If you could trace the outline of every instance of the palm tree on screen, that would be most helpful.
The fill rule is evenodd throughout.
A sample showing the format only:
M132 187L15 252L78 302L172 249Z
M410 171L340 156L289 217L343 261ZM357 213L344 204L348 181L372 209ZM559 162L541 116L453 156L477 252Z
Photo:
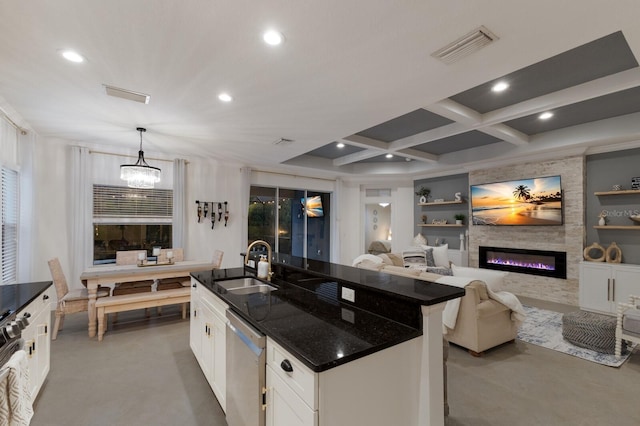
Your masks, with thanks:
M513 194L516 199L521 199L528 200L531 198L530 191L532 190L525 185L518 185L513 192Z

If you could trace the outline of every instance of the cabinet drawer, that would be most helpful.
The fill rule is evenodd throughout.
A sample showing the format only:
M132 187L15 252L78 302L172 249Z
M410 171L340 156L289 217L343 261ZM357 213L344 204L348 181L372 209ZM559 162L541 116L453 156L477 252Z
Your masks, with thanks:
M228 307L223 301L206 289L199 289L200 291L201 301L207 305L213 312L219 316L226 322L226 311Z
M17 316L21 316L25 313L29 313L32 317L32 322L38 314L43 311L50 311L53 298L53 294L54 288L52 284L41 294L19 312Z
M310 369L304 365L289 353L270 339L267 339L267 365L270 366L274 373L279 377L313 410L317 410L317 375ZM287 372L282 368L282 364L285 360L289 362L292 368L292 372Z

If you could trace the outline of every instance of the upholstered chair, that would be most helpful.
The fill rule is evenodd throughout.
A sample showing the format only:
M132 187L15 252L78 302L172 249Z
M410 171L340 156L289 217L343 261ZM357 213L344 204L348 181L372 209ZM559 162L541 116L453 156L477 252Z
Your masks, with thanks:
M616 358L620 358L623 351L623 345L625 341L633 343L640 343L640 296L630 295L629 298L629 303L619 303L618 306L616 330L616 335L615 354Z

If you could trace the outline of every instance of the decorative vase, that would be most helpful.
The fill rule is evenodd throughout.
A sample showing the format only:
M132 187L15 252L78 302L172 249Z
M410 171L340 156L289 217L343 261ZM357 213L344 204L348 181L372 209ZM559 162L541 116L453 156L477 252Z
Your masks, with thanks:
M427 202L427 197L423 195L424 196L420 196L419 201L419 202L424 204L425 203Z
M599 226L605 226L606 222L604 217L600 217L599 222L598 221Z
M462 225L462 223L463 225L462 220L459 220L457 218L455 222L457 226L458 225Z

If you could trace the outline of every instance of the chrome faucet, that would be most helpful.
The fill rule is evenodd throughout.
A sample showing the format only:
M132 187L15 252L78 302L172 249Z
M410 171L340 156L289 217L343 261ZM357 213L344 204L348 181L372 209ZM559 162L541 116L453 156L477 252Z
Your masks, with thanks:
M245 265L248 265L250 252L253 247L259 245L264 245L267 249L267 253L268 271L267 280L269 281L271 280L272 272L271 268L272 262L272 251L271 247L267 241L261 240L256 240L249 245L246 252L244 262ZM256 271L257 269L257 263L256 265Z

